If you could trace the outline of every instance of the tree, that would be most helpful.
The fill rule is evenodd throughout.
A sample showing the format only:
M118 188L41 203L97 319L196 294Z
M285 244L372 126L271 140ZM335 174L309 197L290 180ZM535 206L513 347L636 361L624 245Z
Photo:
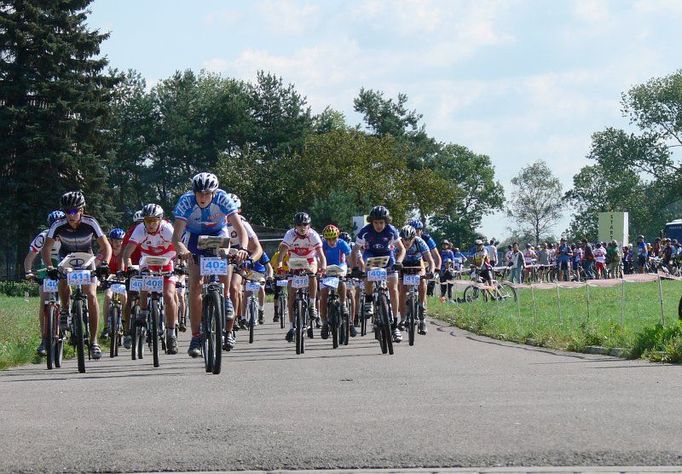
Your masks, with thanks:
M109 95L118 77L101 73L107 64L106 58L98 58L100 43L109 36L86 28L86 9L92 0L53 0L41 2L28 2L16 0L0 0L0 133L4 139L0 141L0 153L4 162L0 175L4 182L7 201L13 204L0 210L4 222L8 223L4 241L14 249L6 249L6 258L17 263L23 258L26 247L49 211L58 206L60 194L67 190L81 189L85 192L89 211L103 217L111 216L110 198L106 191L104 161L109 148L106 135Z
M553 176L548 166L544 161L540 160L522 169L511 181L513 187L512 196L508 203L507 212L519 230L518 234L530 233L534 236L536 245L540 242L540 238L550 232L561 216L563 204L562 186L558 178Z

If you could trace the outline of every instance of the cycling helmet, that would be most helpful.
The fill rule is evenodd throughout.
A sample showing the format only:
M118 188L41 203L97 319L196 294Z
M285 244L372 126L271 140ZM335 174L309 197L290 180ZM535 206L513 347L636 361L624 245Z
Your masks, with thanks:
M380 205L381 206L376 206L372 208L368 217L368 222L372 222L375 220L385 220L387 224L390 223L391 218L389 210L385 207Z
M331 240L335 239L339 237L340 231L335 225L331 224L328 224L323 230L323 237L326 239Z
M72 191L64 194L61 198L61 205L62 209L67 210L83 208L85 205L85 198L82 192L78 191Z
M125 231L123 229L119 228L115 228L110 231L109 235L109 239L116 239L121 240L123 239L125 235Z
M311 221L310 217L307 213L303 212L299 212L295 214L294 219L294 223L296 226L303 225L310 225Z
M451 242L448 240L446 239L442 241L442 246L452 246Z
M476 246L483 245L483 241L481 239L477 239L476 241L475 239L475 244Z
M411 226L416 230L421 230L425 227L424 226L421 220L417 219L414 219L410 221L409 224Z
M408 240L413 239L416 235L416 231L414 227L410 225L406 225L401 228L400 233L400 237L403 239Z
M162 207L157 204L151 203L145 205L142 210L142 214L143 218L146 217L152 217L162 219L164 214Z
M240 210L242 206L241 200L240 200L238 196L232 193L228 193L228 199L229 199L234 202L234 203L238 210Z
M47 217L48 226L52 226L52 225L55 221L64 217L65 217L65 213L63 211L59 210L55 210L51 212L50 212Z
M345 242L350 244L352 239L351 238L350 234L349 234L346 232L341 232L339 235L339 239L345 241Z
M213 192L217 190L219 186L219 182L217 177L215 174L203 172L194 176L192 180L192 186L194 192Z
M143 214L142 210L139 210L134 213L133 218L134 223L138 223L143 221Z

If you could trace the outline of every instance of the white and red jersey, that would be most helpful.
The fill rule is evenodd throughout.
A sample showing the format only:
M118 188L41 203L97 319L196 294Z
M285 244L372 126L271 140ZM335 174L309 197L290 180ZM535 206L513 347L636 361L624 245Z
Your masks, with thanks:
M177 255L172 242L173 232L173 226L168 222L164 220L160 224L158 231L153 234L147 232L144 223L140 223L136 226L131 235L130 241L139 247L142 256L162 256L172 259Z
M322 241L318 233L310 227L305 236L302 236L297 233L295 229L288 230L284 237L282 242L288 250L289 256L294 255L310 259L314 257L316 250L322 247Z
M605 263L606 257L606 250L602 247L598 247L593 250L593 252L594 256L597 263Z
M240 241L238 237L237 232L232 225L228 221L227 226L227 231L230 238L230 244L232 248L240 248ZM256 235L252 227L248 221L244 217L240 215L239 218L241 219L242 225L247 235L248 240L252 240L256 238Z

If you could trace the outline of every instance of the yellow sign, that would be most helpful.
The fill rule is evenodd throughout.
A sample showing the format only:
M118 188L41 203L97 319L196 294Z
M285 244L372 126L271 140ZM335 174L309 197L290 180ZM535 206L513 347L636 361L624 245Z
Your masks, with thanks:
M628 212L601 212L598 217L598 239L602 242L609 242L615 239L620 246L627 244L629 239L628 230Z

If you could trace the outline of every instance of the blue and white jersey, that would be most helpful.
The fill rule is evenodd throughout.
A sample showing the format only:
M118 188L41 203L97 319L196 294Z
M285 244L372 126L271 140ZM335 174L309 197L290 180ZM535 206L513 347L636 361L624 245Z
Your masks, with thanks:
M326 257L327 265L337 265L341 267L347 267L347 262L349 255L350 257L351 250L350 246L344 241L338 238L335 246L331 248L326 239L323 242L323 249Z
M267 273L266 264L270 262L270 259L268 255L264 250L262 254L262 255L258 261L254 262L253 269L257 272L262 273Z
M188 231L193 234L204 235L218 235L226 226L226 220L230 215L235 214L238 210L234 202L228 198L227 193L219 188L216 192L210 204L205 208L200 208L197 203L194 192L190 191L181 196L177 203L173 213L175 218L186 221Z
M360 245L364 251L363 254L367 256L394 256L395 245L400 239L398 230L392 225L386 225L382 232L377 233L372 224L368 224L360 230L356 238L356 244Z
M429 249L426 242L420 237L415 237L410 247L406 249L406 253L403 262L406 266L419 265L423 258L423 253L428 253Z
M438 247L435 241L430 235L430 234L426 232L422 232L421 236L420 236L423 241L427 244L429 250L432 250Z

